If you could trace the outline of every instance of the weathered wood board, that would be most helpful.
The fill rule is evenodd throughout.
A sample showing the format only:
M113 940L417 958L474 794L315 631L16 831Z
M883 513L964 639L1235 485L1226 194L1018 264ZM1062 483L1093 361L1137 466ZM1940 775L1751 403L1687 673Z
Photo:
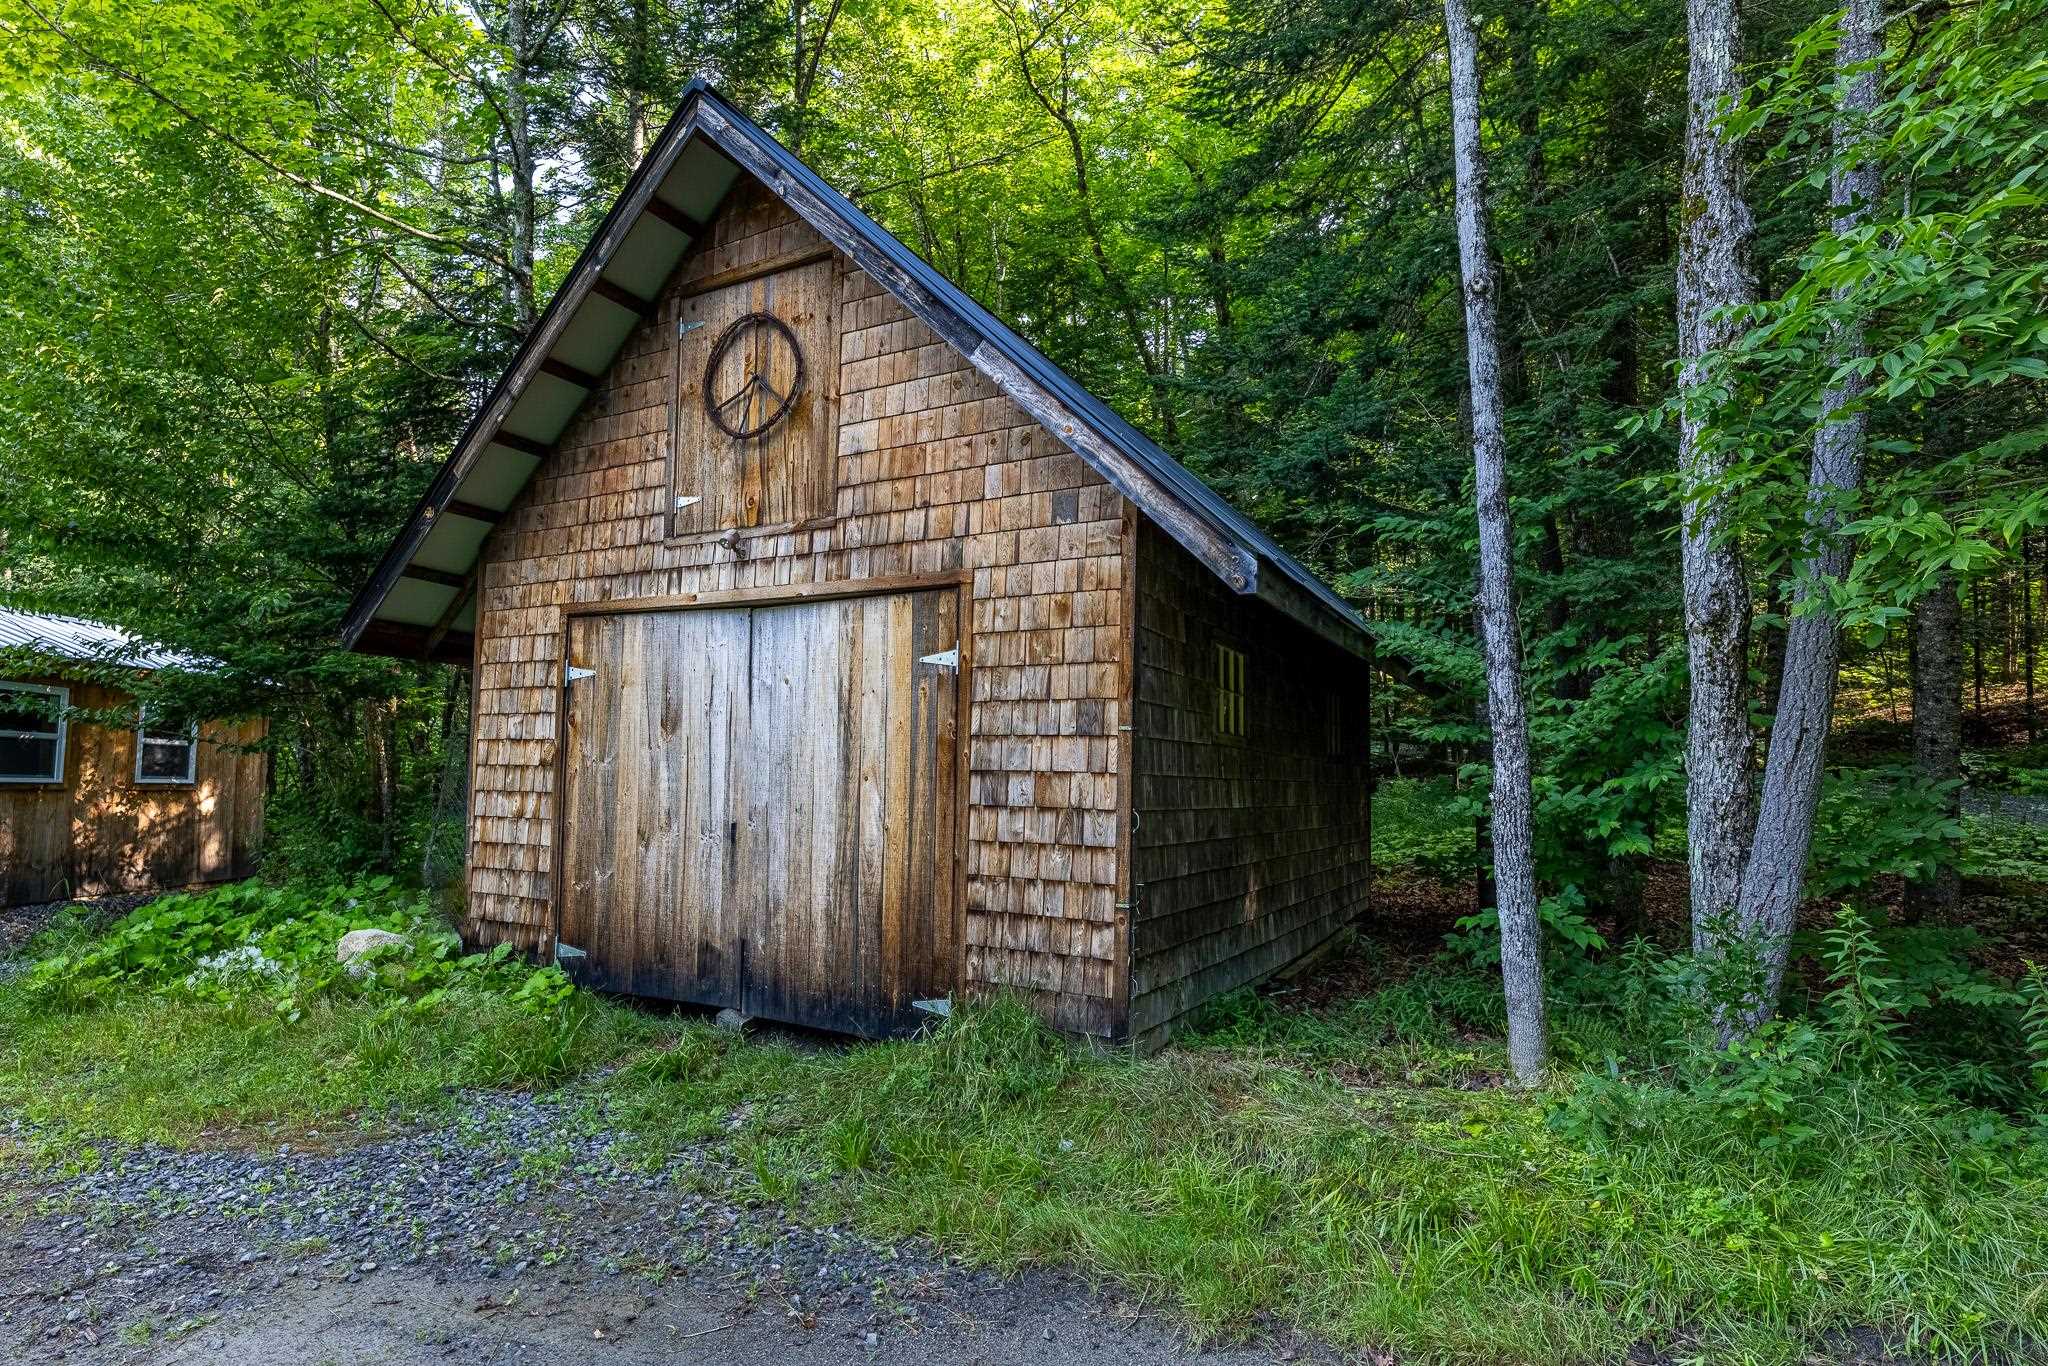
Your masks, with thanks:
M870 1034L894 1033L921 1022L913 1001L946 997L958 987L959 914L955 892L959 677L957 592L940 590L698 609L581 615L571 618L569 664L579 672L567 705L562 893L558 943L574 976L613 990L736 1008L749 1015Z

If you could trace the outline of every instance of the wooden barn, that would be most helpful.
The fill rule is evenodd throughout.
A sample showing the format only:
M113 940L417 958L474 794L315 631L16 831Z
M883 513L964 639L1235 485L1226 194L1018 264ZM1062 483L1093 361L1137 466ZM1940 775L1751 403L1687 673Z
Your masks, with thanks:
M251 747L265 735L262 722L153 727L124 689L78 679L74 664L113 665L136 672L205 669L208 662L143 644L115 628L81 620L0 609L0 650L30 666L0 673L0 906L200 886L249 876L262 833L268 758ZM133 722L112 728L74 713L132 713Z
M1070 1031L1155 1044L1196 1005L1298 960L1362 913L1369 885L1368 638L1360 617L1246 519L702 84L693 86L353 606L346 637L358 649L475 666L468 933L549 953L585 982L619 992L730 1006L747 1014L875 1035L904 1029L947 998L1006 988Z

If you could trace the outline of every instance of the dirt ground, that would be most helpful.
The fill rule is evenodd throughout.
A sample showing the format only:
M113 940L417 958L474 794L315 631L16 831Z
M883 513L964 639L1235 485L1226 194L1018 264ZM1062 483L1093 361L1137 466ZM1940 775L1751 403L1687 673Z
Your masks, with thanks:
M749 1194L746 1174L714 1140L647 1171L613 1135L561 1098L477 1092L443 1123L384 1135L336 1134L272 1146L182 1150L147 1147L108 1153L86 1172L36 1175L25 1158L34 1135L0 1117L0 1360L166 1366L422 1366L426 1363L718 1362L901 1366L1108 1363L1331 1361L1330 1355L1285 1333L1248 1345L1201 1347L1175 1319L1062 1274L1033 1271L1009 1278L971 1269L920 1244L880 1244Z

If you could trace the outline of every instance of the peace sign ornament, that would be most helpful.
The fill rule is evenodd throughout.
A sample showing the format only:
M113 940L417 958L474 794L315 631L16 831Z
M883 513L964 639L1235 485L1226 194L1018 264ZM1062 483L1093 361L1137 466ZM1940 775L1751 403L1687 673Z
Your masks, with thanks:
M705 371L702 397L711 420L727 435L742 440L760 436L787 416L802 392L806 381L805 360L796 335L782 319L765 312L753 312L736 319L719 337L711 351Z

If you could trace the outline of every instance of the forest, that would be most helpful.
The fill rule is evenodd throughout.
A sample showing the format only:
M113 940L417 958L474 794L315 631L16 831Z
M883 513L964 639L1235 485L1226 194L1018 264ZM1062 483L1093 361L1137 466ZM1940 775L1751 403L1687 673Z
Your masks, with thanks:
M133 1057L146 1035L105 1003L137 989L161 923L61 934L0 1015L0 1100L58 1138L189 1139L214 1124L435 1104L442 1085L555 1085L626 1058L606 1102L653 1149L699 1139L742 1099L777 1117L745 1138L768 1199L843 1199L856 1217L999 1264L1070 1263L1139 1287L1212 1333L1275 1317L1330 1341L1442 1360L1612 1360L1638 1343L1690 1360L2024 1356L2044 1341L2048 1179L2048 697L2036 698L2048 569L2048 2L1745 5L1738 0L1542 0L1492 11L1381 0L173 0L146 6L0 1L0 602L119 624L225 666L145 685L165 713L267 717L272 770L262 883L217 915L328 924L334 888L372 888L396 927L461 895L471 694L466 670L345 652L343 613L693 77L703 77L906 243L1214 487L1356 605L1374 631L1375 908L1315 987L1228 997L1165 1064L1071 1057L1005 1007L947 1028L943 1053L763 1060L566 995L506 957L415 977L451 1037L500 1020L529 1051L284 1089L109 1094L86 1049ZM292 1029L371 1029L307 990L261 1018L266 1049ZM195 1039L246 1017L207 995L161 1003ZM1466 1144L1529 1178L1459 1176L1429 1153ZM903 1103L829 1115L812 1094L858 1084ZM1068 1131L1096 1133L1065 1178L1044 1175L1041 1149ZM1175 1157L1173 1115L1193 1110L1212 1151ZM973 1115L984 1133L941 1149L915 1135ZM187 958L231 946L199 910Z

